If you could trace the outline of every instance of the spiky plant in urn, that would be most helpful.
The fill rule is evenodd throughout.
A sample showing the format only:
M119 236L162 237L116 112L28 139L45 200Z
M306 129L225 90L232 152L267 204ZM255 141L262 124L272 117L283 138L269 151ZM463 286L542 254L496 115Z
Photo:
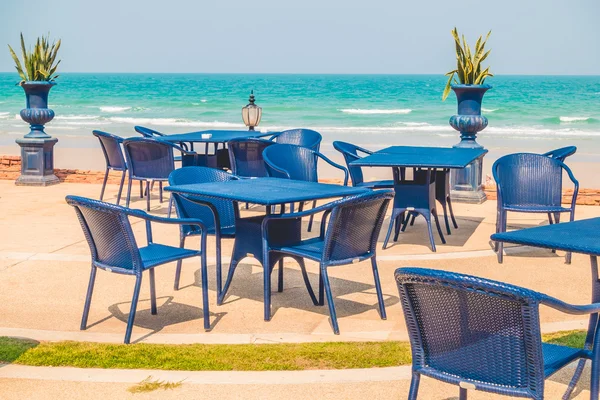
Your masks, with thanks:
M17 85L21 86L25 92L26 98L26 107L20 111L21 118L30 125L30 132L16 142L21 148L21 174L15 183L19 185L47 186L58 183L59 179L54 175L53 154L53 148L59 139L53 138L44 131L44 125L54 119L54 111L48 108L48 95L50 90L56 83L56 71L60 61L56 59L61 44L60 40L51 43L49 36L38 38L33 49L27 49L22 32L20 38L22 61L10 45L9 50L15 63L15 67L21 79Z
M493 77L489 67L483 69L482 62L490 55L490 50L485 51L485 46L492 31L489 31L484 40L481 35L477 40L473 52L462 34L462 41L456 28L451 32L454 39L457 63L457 67L445 75L449 77L441 99L447 99L451 89L456 93L458 104L458 113L450 118L449 123L456 130L460 132L461 141L452 147L465 148L483 148L476 140L477 133L486 128L488 124L487 118L481 115L481 106L484 93L492 87L484 83L487 77ZM487 200L482 188L482 157L462 170L452 169L451 180L452 198L457 201L480 203Z

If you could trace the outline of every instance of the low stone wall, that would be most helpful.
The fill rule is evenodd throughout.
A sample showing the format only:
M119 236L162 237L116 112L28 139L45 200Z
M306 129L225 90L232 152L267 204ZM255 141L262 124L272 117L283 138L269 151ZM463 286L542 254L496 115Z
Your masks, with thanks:
M102 183L104 176L104 171L97 171L73 169L55 169L55 173L61 182L86 183ZM4 156L0 155L0 180L16 180L20 174L21 166L21 160L20 156ZM577 199L577 204L582 205L600 205L600 189L580 189ZM486 179L484 190L487 196L488 200L496 200L496 186L490 179ZM120 184L121 173L110 171L108 183L113 184ZM570 188L563 193L563 203L570 204L573 192ZM323 179L322 182L333 183L341 183L341 180L331 179Z

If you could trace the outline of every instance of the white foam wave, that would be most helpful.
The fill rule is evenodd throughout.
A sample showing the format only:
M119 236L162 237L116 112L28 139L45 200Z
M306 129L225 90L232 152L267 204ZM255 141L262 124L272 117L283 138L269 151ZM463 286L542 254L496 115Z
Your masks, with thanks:
M484 108L480 109L484 112L488 112L489 113L494 112L499 110L497 109L489 109Z
M136 125L151 125L170 126L193 127L222 128L244 128L245 125L238 123L234 123L215 121L211 122L187 120L186 119L164 118L142 118L120 117L110 117L109 120L113 122Z
M0 112L0 118L6 118L10 116L10 112Z
M560 116L560 119L559 117L560 122L570 123L573 122L581 122L586 121L590 119L590 117L582 117L574 116L576 117L564 116Z
M389 110L383 109L340 109L341 112L351 114L361 114L365 115L370 114L408 114L413 111L410 109L387 109Z
M99 109L103 112L122 112L127 111L132 109L132 107L124 106L100 106Z
M54 119L59 120L76 120L74 121L81 120L97 120L101 118L99 116L91 115L59 115L54 118Z

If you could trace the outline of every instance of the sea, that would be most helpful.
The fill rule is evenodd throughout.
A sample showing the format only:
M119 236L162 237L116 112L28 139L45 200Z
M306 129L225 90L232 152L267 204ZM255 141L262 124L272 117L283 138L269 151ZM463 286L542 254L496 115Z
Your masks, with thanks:
M426 145L451 146L459 141L459 134L448 125L448 118L456 113L456 99L452 92L445 102L441 98L446 78L442 75L335 75L291 74L166 74L62 73L50 93L49 105L57 115L46 127L47 133L58 138L60 146L75 147L94 147L98 145L90 132L97 129L127 137L136 135L132 126L143 125L167 133L179 133L213 129L245 129L241 117L241 108L248 103L249 94L253 90L257 104L263 108L262 120L258 129L265 132L301 127L317 130L324 135L324 144L342 140L373 148L380 148L390 145ZM573 144L578 146L578 160L597 161L600 150L600 76L506 76L498 75L485 81L493 87L484 96L482 113L489 119L489 126L477 136L479 143L497 153L516 151L542 151ZM26 105L23 90L15 85L19 80L16 73L0 73L0 146L13 146L15 139L28 132L27 124L20 119L19 112Z

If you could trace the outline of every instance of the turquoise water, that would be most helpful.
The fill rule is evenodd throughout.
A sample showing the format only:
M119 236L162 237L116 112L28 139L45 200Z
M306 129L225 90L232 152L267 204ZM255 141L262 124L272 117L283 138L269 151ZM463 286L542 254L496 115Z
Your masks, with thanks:
M243 129L240 108L246 104L251 88L255 91L256 103L264 108L260 129L277 130L295 127L306 127L319 130L328 142L339 139L366 145L382 146L389 144L429 144L450 145L457 142L458 135L448 124L448 119L457 109L453 93L445 103L440 100L446 78L441 75L324 75L172 74L87 74L63 73L50 94L50 107L56 111L56 118L47 125L46 132L63 140L63 145L88 147L92 129L99 129L127 136L134 135L133 124L145 125L170 133L212 129ZM497 76L486 81L494 87L484 97L483 114L489 118L489 126L480 135L479 141L487 147L496 148L530 146L553 147L548 141L571 142L599 147L600 129L600 76ZM22 88L14 85L18 79L15 73L1 73L0 81L0 145L13 144L15 138L27 132L27 127L17 114L25 104Z

